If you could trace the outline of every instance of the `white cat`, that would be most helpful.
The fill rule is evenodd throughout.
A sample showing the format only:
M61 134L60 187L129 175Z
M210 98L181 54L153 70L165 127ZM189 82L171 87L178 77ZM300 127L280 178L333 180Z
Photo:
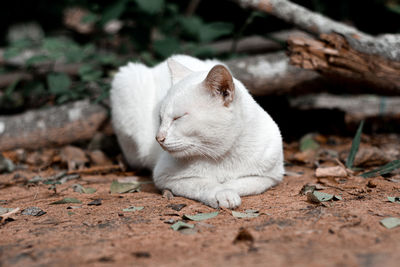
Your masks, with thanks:
M200 201L214 208L220 207L235 208L241 204L240 196L259 194L281 181L284 173L281 135L277 125L271 118L254 100L241 82L233 78L228 69L218 61L202 61L192 57L181 55L177 55L151 69L139 63L130 63L119 70L112 83L111 100L113 125L121 147L128 162L132 167L146 167L153 170L153 179L157 188L170 190L174 195L181 196Z

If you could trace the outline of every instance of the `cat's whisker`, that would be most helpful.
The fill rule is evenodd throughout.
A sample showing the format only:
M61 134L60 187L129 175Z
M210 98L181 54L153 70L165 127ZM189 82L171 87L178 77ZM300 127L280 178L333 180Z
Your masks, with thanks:
M202 149L207 151L208 152L207 154L216 162L218 162L219 158L213 150L207 147L202 147Z
M218 162L218 158L215 154L212 149L208 148L207 146L194 144L195 143L190 143L190 147L196 152L207 158L209 158L215 161L216 162Z

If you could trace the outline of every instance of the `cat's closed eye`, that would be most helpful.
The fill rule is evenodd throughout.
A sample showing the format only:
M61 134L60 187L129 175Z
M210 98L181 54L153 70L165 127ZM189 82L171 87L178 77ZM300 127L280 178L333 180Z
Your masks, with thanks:
M179 116L175 116L173 119L173 121L175 121L189 114L187 113L182 114L184 115Z

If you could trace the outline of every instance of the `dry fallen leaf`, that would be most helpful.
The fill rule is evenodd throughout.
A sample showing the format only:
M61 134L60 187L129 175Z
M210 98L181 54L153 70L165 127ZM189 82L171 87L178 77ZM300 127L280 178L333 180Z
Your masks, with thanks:
M85 165L85 164L89 162L88 158L86 156L85 152L81 149L77 147L73 146L66 146L60 151L61 161L66 164L67 164L69 172L70 171L77 169L82 169Z
M138 211L144 209L144 207L131 206L122 210L125 212L129 212Z
M100 206L102 203L102 199L94 199L94 200L88 203L87 205L90 206Z
M65 198L61 200L60 200L50 203L50 205L64 204L71 203L80 203L78 204L82 203L81 201L75 198Z
M27 208L23 210L22 210L21 214L24 215L39 216L41 216L47 213L41 209L37 207L29 207Z
M10 159L6 158L0 153L0 173L7 172L13 172L15 170L15 166L13 162Z
M319 203L328 201L333 200L342 200L342 197L339 196L326 193L322 192L315 191L311 192L307 192L307 200L313 203Z
M337 166L333 167L320 167L315 170L315 175L317 178L330 177L347 177L347 173L346 169L341 166Z
M140 190L140 185L142 184L138 182L134 183L120 183L117 181L113 181L111 185L110 190L112 194L117 193L125 193L136 192Z
M380 149L376 147L363 147L365 148L360 148L355 158L354 162L354 166L370 167L383 165L395 159Z
M299 194L304 195L305 195L309 192L314 192L316 190L322 190L327 188L319 184L310 184L308 183L304 185L301 189L299 193Z
M201 213L193 215L189 215L185 214L183 217L184 219L188 219L194 221L200 221L210 219L217 216L220 213L218 212L213 212L209 213Z
M92 164L98 166L111 165L112 163L112 161L100 150L96 150L92 151L89 151L87 152L89 157Z
M305 164L312 163L314 160L317 154L315 150L306 150L304 151L295 153L290 159L290 161L298 162L301 163Z
M166 200L170 200L174 198L174 196L172 192L170 190L164 189L162 192L162 197L168 199Z
M254 218L259 216L261 214L257 211L253 210L248 210L243 213L243 212L232 211L232 215L237 218Z
M176 211L180 211L181 210L188 205L185 204L171 204L167 206L167 207L172 209Z
M72 185L72 187L74 191L75 192L87 194L92 194L96 192L96 189L89 187L86 188L79 184L76 184Z
M400 205L400 197L389 197L391 196L387 197L388 201L392 202L393 203L399 203Z
M172 227L171 228L175 231L177 231L184 228L194 228L194 225L193 224L189 224L182 221L179 221L170 226Z
M382 219L380 222L385 228L390 229L400 226L400 218L392 217L387 217L389 218Z
M234 240L234 244L238 242L254 242L254 238L248 230L244 228L241 228L238 233Z
M89 16L95 16L87 10L83 8L75 6L76 7L70 7L65 9L64 12L64 17L63 21L65 25L69 28L74 30L82 34L88 34L94 31L95 21L88 21L84 19L88 17Z

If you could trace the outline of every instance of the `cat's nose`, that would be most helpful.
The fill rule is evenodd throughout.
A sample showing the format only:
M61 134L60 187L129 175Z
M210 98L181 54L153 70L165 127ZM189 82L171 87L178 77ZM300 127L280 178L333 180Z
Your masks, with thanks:
M165 135L160 134L159 133L156 137L157 142L162 143L165 141Z

